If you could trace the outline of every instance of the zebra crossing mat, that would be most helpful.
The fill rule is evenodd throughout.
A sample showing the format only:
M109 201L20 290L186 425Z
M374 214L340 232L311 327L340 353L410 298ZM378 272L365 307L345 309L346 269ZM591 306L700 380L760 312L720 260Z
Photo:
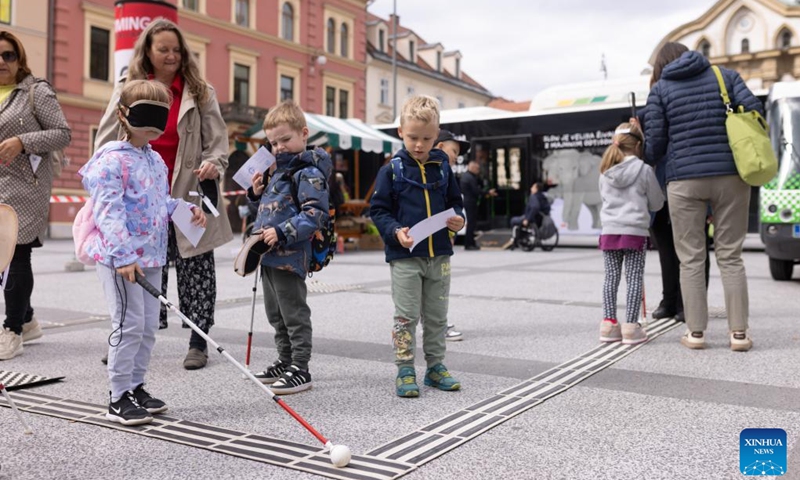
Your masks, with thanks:
M65 376L55 377L48 377L23 373L18 372L6 371L0 370L0 381L8 391L31 387L56 382L62 380Z
M414 465L386 459L365 456L353 455L348 466L343 468L334 467L322 446L312 446L230 429L188 421L169 416L157 415L152 423L141 426L125 426L106 420L107 406L88 403L25 391L18 391L13 393L12 398L19 410L25 413L35 413L114 429L203 449L282 467L298 470L334 479L355 480L385 480L398 478L415 469ZM4 397L0 397L0 406L10 407Z
M13 399L20 411L51 416L128 432L282 467L298 470L329 478L355 480L386 480L399 478L520 414L561 393L628 356L657 337L681 325L672 318L655 321L647 326L648 341L639 345L602 344L583 354L483 400L376 448L363 455L353 455L350 464L342 469L334 467L323 447L307 445L225 428L193 422L169 416L157 415L152 423L135 427L128 427L106 420L107 406L50 396L24 390L13 392ZM9 407L5 399L0 397L0 406Z
M418 467L436 458L566 390L624 358L659 336L682 324L670 318L651 323L647 328L649 341L636 345L624 345L620 343L602 344L582 355L548 370L528 380L500 392L489 398L423 427L405 436L387 443L365 454L383 459L410 463Z

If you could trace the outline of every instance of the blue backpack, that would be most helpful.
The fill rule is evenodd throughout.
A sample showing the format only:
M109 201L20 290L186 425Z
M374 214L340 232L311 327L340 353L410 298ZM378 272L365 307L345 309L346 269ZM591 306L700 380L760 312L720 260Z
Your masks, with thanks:
M310 166L320 171L325 177L325 190L329 197L329 220L311 236L311 254L307 268L309 277L313 276L313 273L320 271L330 263L336 251L337 241L337 237L334 230L336 213L336 207L330 200L330 193L328 189L330 179L315 165L308 165L307 164L297 166L284 173L284 177L290 179L292 188L292 196L295 204L299 210L303 210L298 198L298 186L296 178L296 174L301 170Z

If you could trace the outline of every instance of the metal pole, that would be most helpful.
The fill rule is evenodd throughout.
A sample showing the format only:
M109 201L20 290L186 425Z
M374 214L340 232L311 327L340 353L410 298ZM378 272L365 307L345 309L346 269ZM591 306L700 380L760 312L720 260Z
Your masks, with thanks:
M396 39L397 33L397 1L393 0L392 34L392 54L393 96L393 118L397 118L397 51L396 53L397 43Z

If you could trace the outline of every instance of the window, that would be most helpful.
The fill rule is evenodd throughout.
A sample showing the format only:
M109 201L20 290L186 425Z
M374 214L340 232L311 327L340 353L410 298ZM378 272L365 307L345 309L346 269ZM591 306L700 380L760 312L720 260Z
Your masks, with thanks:
M336 98L335 100L336 92L336 88L328 86L326 89L326 106L325 110L327 116L335 116Z
M233 94L233 101L241 105L249 105L250 79L250 67L236 63L234 65Z
M792 39L792 35L791 31L787 30L783 30L780 35L779 42L779 48L783 50L788 49L791 45Z
M380 104L385 105L389 104L389 79L380 79Z
M346 23L342 23L340 29L340 40L341 44L340 46L341 56L348 57L349 34L348 27Z
M415 62L415 43L412 39L409 43L409 59L411 62Z
M456 58L455 61L455 77L459 79L460 79L460 58Z
M327 25L327 52L335 55L335 33L336 35L335 27L335 23L333 19L329 18Z
M0 0L0 22L7 24L11 24L11 0Z
M437 50L436 57L436 68L437 72L441 72L442 68L442 52L438 51Z
M339 118L345 119L348 118L348 114L349 92L346 90L339 89Z
M749 39L745 38L741 40L741 53L748 53L750 52L750 48Z
M240 26L247 27L250 25L250 9L249 0L235 0L235 23Z
M184 9L191 10L197 12L199 9L199 0L182 0L182 5Z
M90 52L90 78L105 81L109 81L110 67L110 31L106 29L93 26L91 27Z
M710 56L710 50L711 46L709 42L705 40L703 40L700 44L698 48L698 50L704 57L709 58Z
M282 38L289 41L293 41L294 39L293 29L294 23L294 11L292 6L288 2L283 4L282 11Z
M294 78L284 75L280 75L280 100L290 100L294 99Z
M382 52L386 51L385 50L385 31L381 29L378 33L379 37L379 50Z

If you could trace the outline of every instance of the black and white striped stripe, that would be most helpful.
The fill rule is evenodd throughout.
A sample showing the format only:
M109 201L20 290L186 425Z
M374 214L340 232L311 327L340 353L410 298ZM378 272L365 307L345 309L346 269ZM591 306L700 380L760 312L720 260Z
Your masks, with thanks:
M59 377L48 377L17 372L6 371L0 370L0 381L9 391L58 381L64 378L63 376Z

